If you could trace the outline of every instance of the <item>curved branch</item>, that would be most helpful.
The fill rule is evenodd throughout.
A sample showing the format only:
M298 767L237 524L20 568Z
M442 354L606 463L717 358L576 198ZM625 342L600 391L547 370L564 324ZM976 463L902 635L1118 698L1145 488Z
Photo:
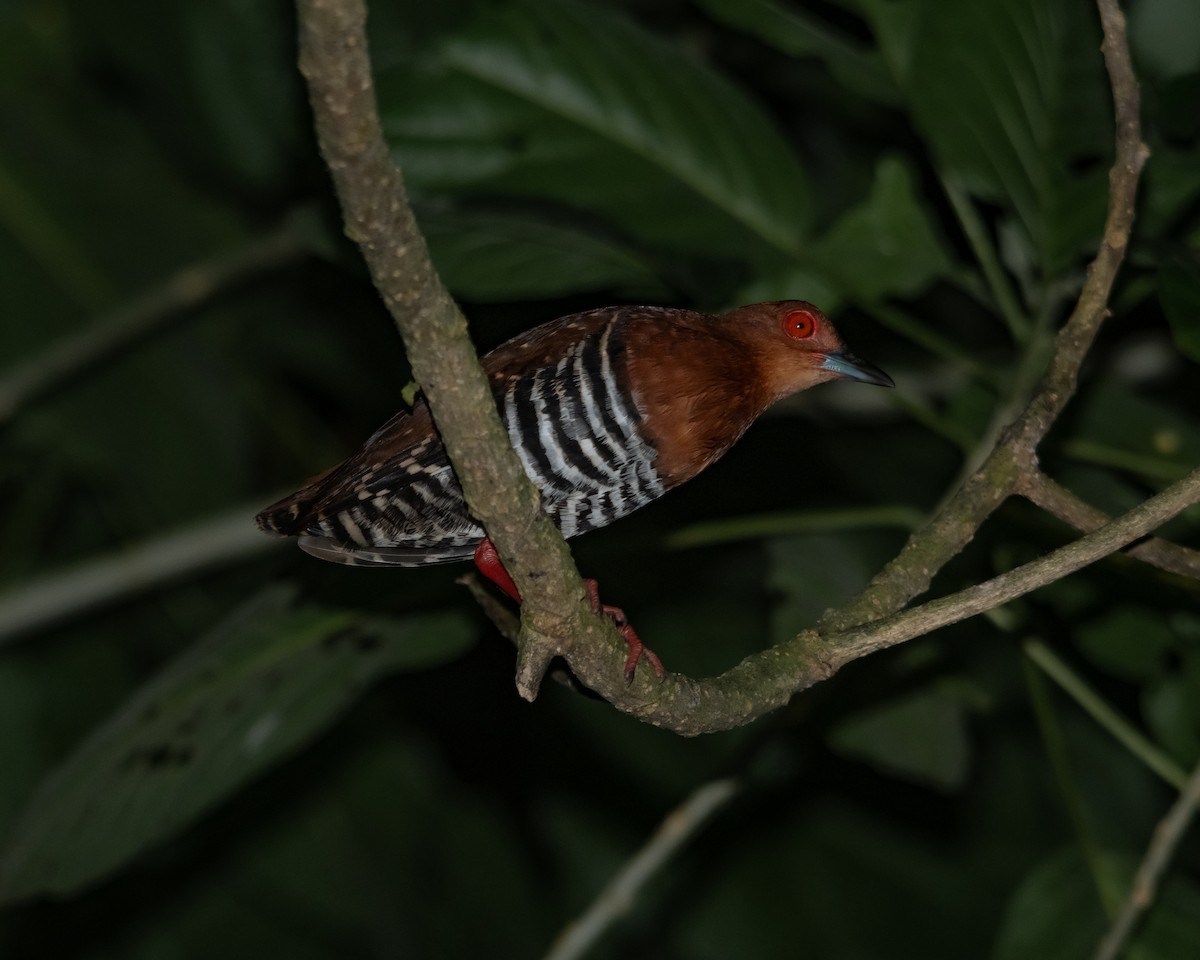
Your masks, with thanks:
M1101 527L1112 519L1105 512L1087 503L1039 470L1021 477L1019 492L1030 501L1083 533L1088 533ZM1152 538L1125 551L1128 555L1170 573L1200 580L1200 552L1157 538Z
M808 631L748 658L719 677L699 681L670 674L653 693L653 698L636 701L620 692L620 681L592 687L619 707L651 723L688 736L736 727L785 704L793 694L827 678L851 661L982 613L1074 572L1140 538L1193 503L1200 502L1200 471L1198 467L1185 478L1098 530L1051 553L980 584L870 623L824 634Z
M825 615L819 627L834 630L870 621L899 609L928 589L934 575L969 543L980 526L1018 487L1021 476L1036 471L1036 449L1075 391L1080 367L1107 312L1108 299L1127 246L1132 227L1138 183L1148 151L1141 139L1138 84L1132 69L1123 16L1115 0L1096 0L1104 36L1102 49L1112 88L1116 126L1115 157L1110 173L1109 202L1101 247L1090 265L1077 304L1058 335L1049 365L1024 411L1002 436L990 455L926 526L914 534L899 554L856 599Z
M570 554L558 531L539 508L537 494L508 443L460 313L438 279L406 199L401 174L389 157L376 112L366 44L363 0L298 0L301 26L301 68L308 80L321 148L335 180L349 235L359 243L377 286L396 320L473 513L483 522L524 597L518 659L518 689L531 698L552 656L563 655L580 680L626 712L685 734L723 729L749 721L857 657L985 610L1073 570L1141 536L1197 498L1197 473L1073 545L970 590L897 614L972 537L980 525L1018 486L1022 475L1036 470L1036 447L1073 393L1081 363L1106 312L1107 300L1128 241L1138 180L1147 153L1140 141L1137 85L1131 70L1122 17L1114 0L1098 0L1117 117L1117 141L1104 243L1091 265L1076 308L1059 334L1049 366L1031 400L982 465L856 600L825 616L820 627L745 660L721 677L699 681L673 675L656 685L641 671L632 687L624 684L614 651L622 644L612 627L590 614Z

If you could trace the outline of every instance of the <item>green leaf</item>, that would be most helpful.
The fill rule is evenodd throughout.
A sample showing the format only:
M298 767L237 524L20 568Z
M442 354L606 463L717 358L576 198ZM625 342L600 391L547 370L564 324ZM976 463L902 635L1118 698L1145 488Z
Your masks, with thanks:
M829 735L830 746L847 757L865 762L886 775L894 775L949 792L962 788L969 772L970 748L967 726L968 707L960 688L938 683L858 714L834 728Z
M768 586L783 597L772 613L772 636L776 642L789 638L812 625L826 609L852 596L868 582L872 571L859 542L845 533L778 537L768 542L770 565Z
M167 136L166 146L193 164L254 192L259 204L274 191L281 191L295 172L296 158L306 143L308 121L298 72L289 68L295 55L288 38L289 18L279 5L220 0L199 4L145 4L137 0L116 0L105 5L71 4L75 35L96 67L119 69L123 84L128 84L143 118L150 117L155 133ZM160 82L163 75L172 76L171 84Z
M889 105L898 103L898 93L878 53L856 43L809 12L767 0L700 0L700 5L712 16L755 37L762 42L792 56L812 56L822 60L840 85L862 96Z
M388 133L417 187L547 198L595 213L646 240L713 255L714 247L742 259L798 254L811 215L805 176L785 141L758 105L712 69L608 9L566 0L507 3L472 24L435 54L424 71L398 66L380 76L380 101Z
M1166 665L1168 658L1177 645L1172 631L1162 619L1161 611L1131 604L1124 604L1113 608L1100 619L1081 625L1078 634L1078 641L1082 649L1093 662L1115 675L1131 681L1147 680L1158 676Z
M1031 957L1080 960L1091 957L1107 925L1096 891L1097 881L1122 894L1127 890L1133 873L1133 863L1127 859L1108 855L1100 861L1100 878L1092 878L1081 855L1073 849L1054 854L1030 872L1011 899L993 950L993 960L1024 960ZM1174 875L1166 881L1124 955L1145 960L1169 960L1200 955L1200 889L1193 883Z
M666 288L642 259L616 243L575 227L514 214L432 211L420 216L421 225L440 275L457 296L481 302L547 298L601 290L621 292L633 298L644 296L650 299L666 296Z
M928 140L945 175L953 177L978 198L1000 203L1016 214L1040 265L1044 280L1056 277L1070 267L1075 256L1094 245L1104 219L1107 180L1102 159L1111 153L1111 122L1099 49L1100 35L1093 10L1075 0L978 0L968 3L946 3L935 0L864 0L863 7L921 134Z
M1200 71L1200 6L1192 0L1140 0L1129 8L1129 36L1139 68L1156 77L1169 78Z
M1065 452L1077 459L1123 469L1152 478L1170 481L1179 479L1200 461L1200 426L1191 418L1163 403L1140 396L1118 382L1110 380L1098 383L1086 392L1077 406L1072 438L1065 445Z
M1164 265L1160 272L1159 296L1164 312L1168 319L1175 342L1181 353L1200 363L1200 263L1184 257L1176 257Z
M275 589L245 605L152 680L44 780L9 839L0 862L0 902L10 902L41 893L65 894L107 875L149 847L175 833L265 769L295 752L335 719L366 685L386 673L431 667L458 655L471 640L465 622L454 616L425 616L396 621L365 617L352 612L289 607L290 591Z
M1160 678L1144 687L1142 693L1143 712L1146 722L1156 741L1160 743L1179 764L1190 767L1200 760L1200 657L1193 653L1184 659L1184 668L1177 672Z
M833 280L838 288L862 302L879 300L890 296L911 297L920 294L933 280L950 272L951 264L940 236L915 194L913 176L903 160L894 155L885 157L878 164L871 194L860 204L846 213L812 249L812 265Z

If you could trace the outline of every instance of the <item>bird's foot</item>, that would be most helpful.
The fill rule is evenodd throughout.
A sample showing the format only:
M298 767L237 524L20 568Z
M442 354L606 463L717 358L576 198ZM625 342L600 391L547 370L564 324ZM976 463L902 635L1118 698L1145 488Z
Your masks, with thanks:
M624 676L627 683L631 683L638 663L643 657L650 663L660 681L666 677L666 670L658 656L649 648L644 645L621 608L601 603L597 581L593 579L586 579L584 583L594 612L608 616L613 622L629 647L629 651L624 670Z
M584 581L593 612L609 616L630 648L623 673L627 682L632 682L637 665L643 657L648 661L661 681L666 675L666 671L659 657L643 644L621 608L600 603L597 581L590 579ZM520 594L510 576L499 559L497 552L489 539L485 538L476 550L474 558L479 571L519 605L522 601Z

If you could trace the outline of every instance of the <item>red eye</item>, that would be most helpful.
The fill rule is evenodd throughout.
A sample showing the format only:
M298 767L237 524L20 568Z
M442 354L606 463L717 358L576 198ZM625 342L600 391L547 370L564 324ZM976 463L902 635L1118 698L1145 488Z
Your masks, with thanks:
M817 332L818 326L817 316L809 310L798 310L787 313L782 322L783 332L788 336L797 340L810 338Z

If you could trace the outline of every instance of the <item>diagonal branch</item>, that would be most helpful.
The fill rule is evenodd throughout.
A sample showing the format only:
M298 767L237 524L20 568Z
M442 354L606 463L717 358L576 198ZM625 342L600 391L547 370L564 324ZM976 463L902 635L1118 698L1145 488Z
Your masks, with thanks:
M1033 503L1085 534L1097 529L1112 519L1105 512L1087 503L1039 470L1022 476L1018 491ZM1200 580L1200 552L1157 538L1151 538L1123 552L1167 572Z
M708 733L741 725L785 704L793 694L829 677L849 662L984 612L1070 574L1144 536L1200 499L1200 466L1183 479L1098 530L1066 546L987 581L871 623L824 634L808 631L748 658L718 677L699 681L672 674L656 689L654 699L633 705L628 696L621 698L617 682L595 688L599 693L644 720L685 735Z
M712 817L741 793L742 785L736 780L725 779L708 782L698 789L681 805L668 813L644 847L617 872L583 914L567 925L542 960L575 960L586 955L609 928L633 907L645 886L662 868Z
M1036 470L1036 449L1075 391L1079 370L1106 314L1108 299L1130 238L1139 178L1149 151L1141 141L1138 85L1132 69L1123 16L1115 0L1096 0L1104 35L1102 49L1112 88L1116 126L1115 160L1110 172L1109 203L1101 247L1088 267L1087 277L1072 313L1059 333L1048 367L1022 414L1003 434L993 451L926 526L914 534L899 554L857 598L824 616L821 629L841 629L892 613L928 589L934 575L969 543L981 525L1017 489L1022 476Z
M1117 916L1097 947L1092 960L1115 960L1120 956L1139 920L1154 901L1160 882L1200 805L1200 765L1196 765L1177 799L1155 829L1152 839L1134 877L1131 888Z
M307 82L320 148L331 173L342 208L347 235L359 245L374 281L401 333L414 374L422 388L473 515L482 522L524 599L518 661L518 688L531 699L552 656L565 652L560 637L580 639L577 654L598 670L610 667L623 643L611 624L591 614L572 556L557 528L541 510L538 492L526 476L502 426L487 381L470 342L465 319L438 276L407 199L403 178L385 143L376 107L365 28L365 0L298 0L300 69ZM587 667L572 660L582 674Z

